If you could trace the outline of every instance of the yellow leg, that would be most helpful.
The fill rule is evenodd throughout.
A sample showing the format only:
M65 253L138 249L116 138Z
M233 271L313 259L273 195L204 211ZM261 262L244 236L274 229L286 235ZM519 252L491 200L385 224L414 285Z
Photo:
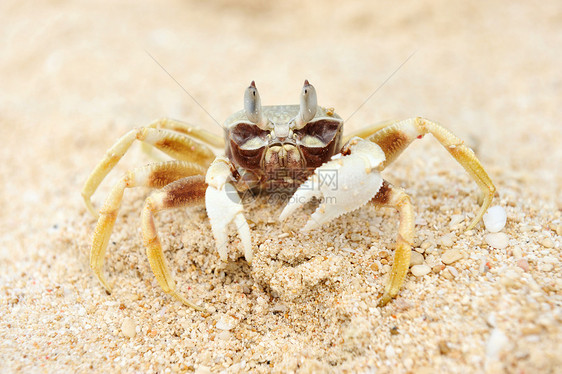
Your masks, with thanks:
M143 242L146 248L148 258L152 271L163 291L172 296L184 304L201 311L205 311L204 309L190 302L177 292L174 279L168 268L157 232L153 216L158 211L204 203L205 193L207 186L204 176L193 176L181 179L168 185L162 189L154 192L146 199L144 207L142 211L142 222Z
M171 130L187 135L192 138L197 139L201 141L206 144L210 145L217 148L224 148L224 141L223 137L211 133L198 127L179 121L171 119L165 118L164 119L160 119L154 122L146 127Z
M91 201L91 197L95 192L98 186L128 150L135 140L139 140L143 142L151 145L167 154L175 159L192 162L207 167L213 161L215 156L208 146L199 143L185 135L174 131L149 127L145 127L132 130L123 136L107 151L105 156L102 160L95 168L88 178L82 190L82 196L89 211L96 217L97 213L93 207Z
M384 206L393 207L397 209L400 215L400 222L396 242L396 246L393 264L390 276L386 284L383 295L379 301L378 306L385 306L392 298L396 297L403 283L409 268L411 251L414 234L414 218L413 207L408 196L403 190L399 189L384 181L382 186L379 191L371 201L378 206Z
M355 137L359 137L365 139L371 135L384 128L397 122L396 120L386 120L388 121L383 121L375 124L364 127L359 130L354 132L349 135L346 135L343 139L342 144L346 144L349 140Z
M96 227L94 231L90 256L90 266L106 290L111 293L111 287L105 279L102 272L105 254L110 236L119 210L125 189L138 186L144 186L154 188L160 188L176 180L193 175L201 175L205 173L205 168L196 164L184 161L169 161L162 163L152 164L129 171L125 175L113 188L105 202L101 210Z
M374 126L370 128L374 132L370 134L366 131L361 133L365 138L379 145L385 153L386 159L382 165L381 170L383 169L399 156L404 149L414 140L420 138L429 133L435 137L451 155L455 158L474 180L478 185L484 195L484 199L481 207L475 217L468 225L467 230L473 229L481 219L491 203L496 189L480 162L476 157L474 153L463 141L439 124L419 117L396 122L392 122Z

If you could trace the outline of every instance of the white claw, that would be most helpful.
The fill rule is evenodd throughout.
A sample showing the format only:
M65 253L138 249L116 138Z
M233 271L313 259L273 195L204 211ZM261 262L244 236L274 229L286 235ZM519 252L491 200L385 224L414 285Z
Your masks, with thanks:
M228 240L226 230L228 225L233 221L243 245L246 261L251 263L253 256L250 231L246 220L243 214L243 207L237 192L235 188L229 183L226 183L219 189L211 185L207 188L205 197L207 214L210 221L212 230L216 243L220 258L227 261L227 244Z
M320 204L303 229L304 232L318 227L338 217L361 207L374 197L382 185L383 179L375 168L386 159L380 147L373 143L365 140L357 139L355 145L351 147L351 154L344 156L338 155L315 170L314 174L296 190L289 202L280 215L280 220L285 220L297 209L315 197L320 198Z

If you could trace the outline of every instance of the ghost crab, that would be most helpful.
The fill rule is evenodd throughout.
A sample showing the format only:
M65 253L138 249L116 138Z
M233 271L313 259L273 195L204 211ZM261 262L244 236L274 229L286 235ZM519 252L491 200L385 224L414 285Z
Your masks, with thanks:
M199 310L203 309L187 300L176 290L175 283L166 263L153 218L158 211L205 203L219 255L223 261L227 259L227 226L234 222L244 250L245 259L251 264L253 254L250 232L238 193L258 189L271 191L298 187L280 215L280 221L286 220L297 209L316 196L321 202L302 230L311 230L368 203L396 208L400 216L393 266L378 305L383 306L398 294L408 270L414 233L414 215L409 196L402 190L385 181L379 174L414 140L431 133L464 168L479 186L484 195L482 205L467 229L472 229L480 220L492 201L496 188L471 149L461 140L437 123L419 117L373 125L342 139L343 120L333 110L318 106L315 88L305 80L300 97L300 105L262 106L254 81L245 91L244 109L227 118L224 127L224 140L204 130L174 120L162 119L148 126L132 130L120 138L108 151L86 181L82 193L86 206L98 219L91 248L90 265L97 277L108 292L112 290L102 273L105 251L126 188L142 186L158 189L146 199L141 215L143 240L151 268L159 284L165 292L185 304ZM154 147L171 156L173 161L158 162L128 171L113 188L98 215L91 203L91 197L104 178L136 140ZM326 183L322 173L337 173L337 183ZM216 157L210 147L224 147L225 154Z

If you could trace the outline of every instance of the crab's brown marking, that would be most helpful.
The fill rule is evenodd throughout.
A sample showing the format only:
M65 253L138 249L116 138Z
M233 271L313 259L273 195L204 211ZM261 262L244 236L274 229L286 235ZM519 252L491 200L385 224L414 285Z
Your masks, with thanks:
M168 185L163 190L165 194L161 205L163 209L168 209L181 206L188 206L202 202L204 199L207 186L204 176L196 176L179 180Z
M383 181L383 183L381 187L375 196L372 200L372 202L378 205L386 205L390 199L393 189L391 185L387 181Z
M412 140L403 132L397 129L390 128L390 129L380 130L368 139L379 145L385 153L386 159L383 165L391 163L406 147Z
M190 206L203 203L206 184L203 175L187 177L174 182L162 189L154 192L146 199L141 215L142 222L143 242L147 250L147 256L149 260L150 266L159 284L166 293L172 296L186 305L201 311L205 311L204 309L190 302L177 292L174 279L167 265L163 252L154 221L154 214L163 210Z
M195 175L197 174L204 175L207 170L203 167L196 164L183 161L174 161L176 160L162 163L162 167L156 168L151 168L150 173L148 177L147 186L153 188L161 188L177 180L185 177L189 175Z

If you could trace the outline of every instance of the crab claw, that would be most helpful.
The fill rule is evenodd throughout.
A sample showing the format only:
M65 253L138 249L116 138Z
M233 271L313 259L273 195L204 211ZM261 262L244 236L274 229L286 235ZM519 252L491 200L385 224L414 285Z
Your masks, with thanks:
M335 156L329 161L317 168L312 176L296 190L279 217L282 222L300 207L315 197L320 199L320 205L312 215L302 231L307 231L318 227L338 217L361 207L374 197L382 185L383 179L376 168L386 159L384 153L378 145L369 141L358 138L354 138L348 143L350 154L343 156L339 154Z
M206 177L207 188L205 196L206 208L219 255L222 260L227 260L227 227L232 221L235 224L244 248L245 259L251 264L253 256L250 231L246 220L243 214L243 207L240 198L236 189L232 184L227 182L232 176L231 168L232 166L226 157L217 157L208 169Z
M225 261L227 260L227 244L228 240L226 230L228 225L232 222L234 223L243 245L245 258L250 264L253 256L249 226L243 214L243 208L237 191L230 183L226 183L219 189L209 185L205 194L207 215L208 215L220 258Z

